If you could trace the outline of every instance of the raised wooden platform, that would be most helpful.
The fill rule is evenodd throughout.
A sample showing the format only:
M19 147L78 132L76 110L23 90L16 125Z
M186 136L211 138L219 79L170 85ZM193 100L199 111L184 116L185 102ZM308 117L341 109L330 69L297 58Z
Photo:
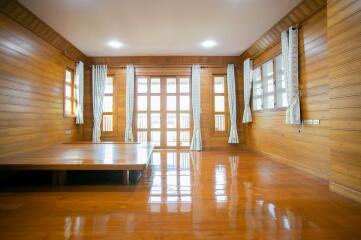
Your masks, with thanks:
M20 153L0 158L0 169L3 170L145 170L149 162L153 148L153 144L142 144L136 143L132 144L120 143L100 143L96 144L85 142L79 142L75 143L67 143L49 146L49 147L32 151Z
M94 144L89 142L78 142L74 143L67 143L55 145L40 149L7 156L0 158L0 170L13 170L17 171L30 170L49 170L54 172L53 183L62 184L66 182L66 171L75 170L96 170L100 171L109 170L120 170L124 171L124 178L126 182L130 179L138 179L142 171L146 169L150 161L153 150L153 145L149 143L147 144L134 143L130 144L124 143L106 143L108 142Z

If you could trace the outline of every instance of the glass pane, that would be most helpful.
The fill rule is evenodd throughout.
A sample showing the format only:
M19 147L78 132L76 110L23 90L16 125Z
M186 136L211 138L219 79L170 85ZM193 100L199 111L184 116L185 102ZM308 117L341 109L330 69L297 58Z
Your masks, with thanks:
M254 84L253 89L253 95L255 96L259 96L263 94L262 91L263 93L262 88L262 84L260 83L258 84Z
M189 99L190 99L188 95L186 96L180 96L180 110L183 111L189 111L190 107L190 103Z
M282 93L282 107L284 107L288 105L287 94L286 93Z
M167 93L176 93L176 78L167 78Z
M140 142L147 142L147 131L138 131L137 134L137 141Z
M151 96L151 110L154 111L159 111L160 109L160 96Z
M137 99L137 107L138 111L146 111L147 109L147 96L138 96Z
M184 128L189 128L189 113L181 113L180 116L180 128L186 129Z
M283 107L287 106L287 96L285 92L277 92L277 106L279 107Z
M175 113L168 113L167 116L167 128L176 128L176 123L177 117Z
M71 83L72 81L72 72L68 70L66 70L66 82L67 82Z
M71 101L70 100L66 100L65 103L65 112L67 113L71 113Z
M225 131L225 116L223 115L215 115L215 131Z
M180 78L179 82L180 88L180 93L189 93L190 85L190 79L188 78Z
M71 86L67 85L65 87L65 96L67 97L71 97L72 96L71 91Z
M113 96L104 96L103 103L103 112L113 112Z
M137 78L137 92L140 93L147 93L147 78Z
M177 107L176 96L167 96L167 110L170 111L176 111Z
M103 115L102 124L102 131L105 132L109 132L113 131L113 116L111 115Z
M261 110L262 108L262 98L256 98L254 99L253 100L253 109L256 110Z
M224 93L224 82L225 78L222 76L218 76L214 77L214 92L217 93Z
M160 78L151 78L151 93L160 93Z
M268 95L270 96L266 96L265 99L265 103L264 107L267 109L275 108L274 107L274 96L272 95Z
M145 113L138 113L137 116L137 128L143 129L147 128L147 114Z
M224 100L224 96L215 96L215 112L224 112L225 105Z
M160 131L152 131L151 134L151 140L155 145L156 146L160 146Z
M111 94L112 92L113 94L113 79L112 77L108 77L106 78L105 89L105 93Z
M177 144L177 132L175 131L167 131L167 146L176 146Z
M160 128L160 114L158 113L152 113L151 116L151 128Z
M180 131L180 146L189 146L190 142L189 141L189 131Z
M273 61L271 60L267 62L262 65L262 71L263 77L265 77L272 76L273 74Z
M260 67L259 67L253 70L253 80L254 82L262 80L261 79L261 74Z

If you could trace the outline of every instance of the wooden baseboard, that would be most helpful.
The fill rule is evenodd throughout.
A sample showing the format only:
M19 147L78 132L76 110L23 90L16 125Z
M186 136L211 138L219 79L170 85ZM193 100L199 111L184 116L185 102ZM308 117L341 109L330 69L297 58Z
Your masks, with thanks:
M297 169L308 173L315 176L319 177L328 181L329 180L329 176L328 173L326 173L322 172L317 169L311 168L299 163L297 163L288 159L284 157L266 152L252 149L247 149L249 150L262 155L269 158L273 160L287 165Z
M330 190L343 196L358 202L361 203L361 192L357 191L345 186L339 184L334 182L330 181L329 186Z

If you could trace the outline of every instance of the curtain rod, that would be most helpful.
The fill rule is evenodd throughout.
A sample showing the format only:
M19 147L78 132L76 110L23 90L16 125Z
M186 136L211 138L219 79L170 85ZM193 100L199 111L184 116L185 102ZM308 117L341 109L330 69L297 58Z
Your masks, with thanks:
M179 64L173 65L169 64L151 65L152 64L148 65L144 64L145 65L134 64L134 67L137 68L191 68L192 66L192 64L183 64L185 65ZM201 68L226 68L228 64L200 64ZM108 68L115 68L126 69L126 65L116 65L98 64L101 65L107 65ZM89 66L90 70L92 67L92 65L96 65L97 64L93 64ZM234 64L235 67L238 67L238 64Z

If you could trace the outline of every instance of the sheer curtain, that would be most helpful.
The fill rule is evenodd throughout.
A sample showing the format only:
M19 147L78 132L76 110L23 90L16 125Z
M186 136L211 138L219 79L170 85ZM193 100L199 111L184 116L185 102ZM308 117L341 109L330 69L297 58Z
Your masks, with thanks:
M190 148L191 150L200 151L202 150L201 125L200 127L200 100L201 102L200 95L200 77L201 69L199 64L196 64L192 65L192 100L193 116L194 126L192 139Z
M281 36L282 54L282 58L283 62L286 81L286 90L288 103L286 113L286 124L301 124L300 108L299 91L298 66L298 28L291 27L286 31L282 32Z
M134 65L130 64L128 66L127 64L126 83L126 119L125 138L125 142L132 142L133 140L133 128L132 130L133 122L133 118L134 98Z
M228 143L233 144L235 144L239 143L238 135L237 131L236 104L236 96L235 81L234 64L228 64L227 69L227 78L228 98L230 117L230 122L231 126L230 133L228 141Z
M243 64L244 68L243 70L244 72L244 110L242 123L247 123L252 122L252 118L250 106L250 102L252 86L252 62L249 58L245 60Z
M76 124L84 124L84 117L83 113L84 105L84 65L82 61L80 61L76 63L75 70L75 84L77 87L75 93L75 98L78 104L77 106L76 117Z
M102 118L103 102L105 90L105 83L107 76L107 65L93 65L92 68L92 82L93 104L93 135L92 139L94 143L96 143L101 142L100 138L101 134L101 124Z

